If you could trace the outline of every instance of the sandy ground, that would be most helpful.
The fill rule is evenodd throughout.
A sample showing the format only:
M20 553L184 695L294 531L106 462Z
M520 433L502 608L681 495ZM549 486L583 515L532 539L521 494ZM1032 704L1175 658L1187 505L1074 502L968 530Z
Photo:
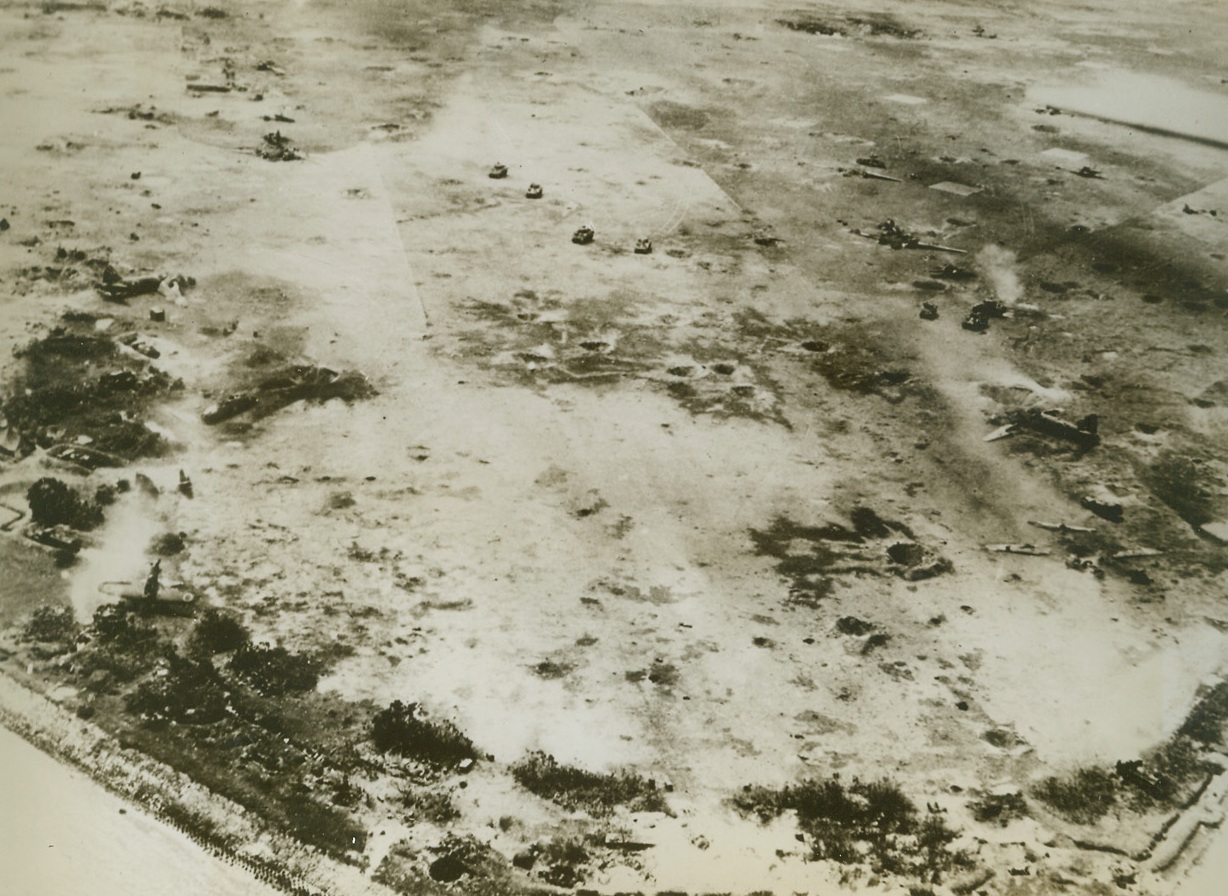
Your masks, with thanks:
M189 839L99 788L80 772L64 772L56 762L7 730L0 732L0 750L5 758L0 787L6 809L1 824L6 891L17 896L74 892L158 894L170 891L225 896L278 892L271 888L261 889L245 871L206 854Z
M157 503L126 495L76 569L58 582L84 621L105 598L102 583L139 579L149 538L168 527L188 533L191 549L171 573L244 617L261 637L298 649L353 648L320 685L348 699L416 699L457 724L500 763L538 749L595 771L629 766L671 783L675 816L627 819L636 834L657 843L643 869L616 869L590 884L606 889L830 891L840 870L804 861L786 823L765 827L731 813L724 801L746 783L778 786L808 775L891 776L968 824L963 792L1027 786L1043 775L1139 755L1168 737L1228 660L1222 547L1200 537L1149 494L1133 471L1174 446L1193 451L1223 478L1224 408L1190 403L1223 380L1223 304L1177 292L1162 306L1138 299L1156 286L1093 267L1119 258L1067 246L1071 224L1128 237L1152 277L1179 239L1185 276L1224 296L1223 37L1182 23L1225 23L1215 4L1178 3L1163 11L1052 4L1026 12L976 5L924 4L895 12L925 37L811 35L780 26L793 4L563 4L449 12L396 3L246 5L219 20L5 4L1 165L7 171L0 259L7 279L0 331L15 340L68 306L101 307L92 292L65 295L16 274L60 246L107 247L130 268L192 274L199 286L146 333L188 392L155 419L176 442L174 457L139 467L165 490ZM782 516L801 526L846 521L857 506L899 523L954 572L914 583L890 574L881 542L864 548L877 572L836 574L824 599L802 603L750 536ZM369 376L381 394L361 404L296 405L250 427L204 427L198 414L258 346ZM1133 516L1116 534L1128 547L1162 547L1148 587L1067 567L1059 541L1028 520L1107 526L1077 505L1078 493L1106 487ZM1102 413L1105 446L1084 460L981 442L993 415L1018 404ZM486 827L505 813L548 821L551 812L492 774L467 792L464 824L510 852L518 844ZM827 354L908 373L857 394L822 374ZM860 235L888 217L968 254L890 249ZM959 328L967 306L989 297L1018 308L982 337ZM946 263L978 269L979 280L930 295L913 285ZM871 655L834 626L845 615L872 621L891 641ZM307 157L274 165L251 152L275 126ZM1121 82L1105 72L1130 71L1165 101L1120 105ZM986 553L983 544L1028 541L1053 551L1047 558ZM0 472L15 493L42 472L37 457ZM895 182L845 176L865 156L880 157ZM1029 820L993 838L1042 843L1049 832ZM1021 747L1004 751L983 739L991 728L1013 731ZM233 69L238 90L192 93ZM942 318L919 323L918 304L936 294ZM194 499L173 494L178 469L192 472ZM1088 396L1086 376L1121 384L1113 394ZM1086 860L1085 880L1105 879L1109 861ZM568 240L586 222L598 233L590 247ZM1077 278L1077 297L1037 287ZM970 186L969 196L928 188L947 181ZM506 181L485 176L496 160L510 167ZM1087 114L1039 115L1046 104ZM647 235L653 254L630 252Z

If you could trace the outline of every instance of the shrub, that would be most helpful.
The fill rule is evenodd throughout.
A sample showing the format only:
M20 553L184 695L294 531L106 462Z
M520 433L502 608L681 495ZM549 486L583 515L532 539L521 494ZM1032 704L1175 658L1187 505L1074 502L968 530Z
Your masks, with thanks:
M1179 734L1209 746L1220 745L1224 739L1224 725L1228 717L1228 682L1221 682L1202 694L1186 719L1178 730Z
M185 549L185 541L182 533L168 532L155 537L151 542L150 549L156 556L167 557L177 555Z
M447 792L404 790L401 795L402 805L410 816L440 825L444 825L461 817L460 813Z
M855 779L847 786L834 777L826 780L811 780L777 790L748 786L732 800L735 808L747 815L753 815L766 822L789 810L796 813L798 825L811 845L812 858L852 864L871 860L876 868L894 873L936 873L962 861L962 855L947 848L957 835L939 816L931 814L918 821L916 806L892 781L861 782Z
M1116 801L1117 782L1112 774L1100 768L1091 767L1078 770L1067 778L1048 777L1035 791L1036 796L1061 816L1077 824L1093 824L1105 815Z
M166 674L157 674L141 683L125 702L127 710L153 722L173 721L182 724L207 724L221 720L226 715L226 694L220 679L211 664L189 660L172 653L167 658Z
M318 682L319 671L314 659L290 652L283 647L266 644L245 644L239 648L226 667L264 696L280 696L290 692L312 691Z
M1022 794L1017 792L1001 794L989 794L982 798L969 803L970 812L978 822L987 823L993 822L1005 827L1013 820L1028 816L1028 807Z
M377 713L372 721L372 742L379 751L407 757L435 765L451 765L466 759L476 759L477 755L474 745L460 730L447 721L434 722L423 717L420 707L415 703L406 704L395 700L388 708Z
M668 807L655 782L632 773L602 774L560 764L552 756L539 752L535 752L512 767L512 774L518 783L534 794L549 799L570 810L583 809L593 814L607 814L620 804L633 811L668 812Z
M157 634L147 622L140 618L133 608L124 603L102 605L96 610L90 628L93 636L100 644L117 646L123 648L150 644L156 640Z
M102 522L103 516L99 507L82 498L66 483L52 477L42 477L27 489L27 500L30 506L31 518L35 524L45 526L66 525L76 529L85 530L93 529Z
M197 657L208 657L220 653L238 650L247 645L250 639L249 633L236 618L211 607L206 609L194 627L188 643L188 650L191 655Z
M48 605L41 605L33 612L23 631L23 636L26 640L41 642L66 643L73 641L80 630L71 607L56 607Z

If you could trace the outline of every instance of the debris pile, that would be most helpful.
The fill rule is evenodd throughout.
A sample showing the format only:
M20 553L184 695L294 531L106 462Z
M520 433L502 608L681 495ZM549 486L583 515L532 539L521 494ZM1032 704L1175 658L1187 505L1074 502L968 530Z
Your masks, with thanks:
M280 162L301 160L305 157L292 147L292 142L290 138L283 136L278 130L264 135L262 144L257 148L256 152L260 157L269 161Z
M229 394L205 409L200 416L206 424L215 425L249 412L256 418L264 417L299 401L309 400L323 403L336 397L348 402L368 397L376 393L363 374L355 372L338 372L324 367L308 365L290 365L263 379L252 388Z

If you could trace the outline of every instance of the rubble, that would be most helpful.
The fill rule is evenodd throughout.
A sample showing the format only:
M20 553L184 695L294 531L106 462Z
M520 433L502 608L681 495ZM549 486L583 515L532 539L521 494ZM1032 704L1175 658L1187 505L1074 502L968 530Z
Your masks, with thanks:
M987 552L1031 556L1049 556L1052 552L1029 543L997 543L983 545Z
M1029 521L1030 525L1049 531L1064 533L1090 533L1096 531L1092 528L1062 523L1055 523L1035 521Z
M255 387L230 394L206 408L201 415L202 421L210 425L221 423L248 412L255 412L255 416L265 416L301 400L327 401L331 398L341 398L348 401L373 395L373 389L362 375L354 372L342 373L323 367L308 365L290 365L263 379Z
M262 144L256 150L257 155L269 161L280 162L301 160L305 157L292 147L292 142L289 138L284 136L279 130L264 135Z

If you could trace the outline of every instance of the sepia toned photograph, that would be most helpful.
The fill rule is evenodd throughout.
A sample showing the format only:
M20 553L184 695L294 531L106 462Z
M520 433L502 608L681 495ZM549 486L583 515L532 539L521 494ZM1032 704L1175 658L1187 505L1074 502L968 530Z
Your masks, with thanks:
M0 0L0 896L1219 896L1228 890L1228 4L1204 0Z

